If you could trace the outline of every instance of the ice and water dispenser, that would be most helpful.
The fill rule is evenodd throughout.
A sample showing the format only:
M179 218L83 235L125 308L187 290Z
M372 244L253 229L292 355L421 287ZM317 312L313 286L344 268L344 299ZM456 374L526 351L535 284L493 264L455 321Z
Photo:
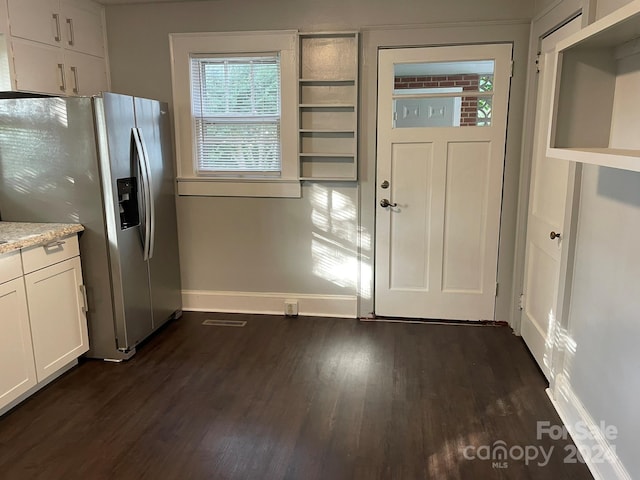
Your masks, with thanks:
M120 225L122 230L139 225L140 223L140 219L138 203L138 194L137 181L135 177L129 177L117 179L118 198L120 215Z

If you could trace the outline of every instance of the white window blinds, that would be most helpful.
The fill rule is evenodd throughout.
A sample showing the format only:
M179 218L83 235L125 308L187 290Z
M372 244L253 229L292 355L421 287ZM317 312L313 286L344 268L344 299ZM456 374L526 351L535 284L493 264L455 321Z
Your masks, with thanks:
M277 53L263 56L197 56L191 58L192 115L194 120L196 149L196 169L198 174L217 174L263 176L279 175L281 171L280 128L281 113L280 88L280 62Z

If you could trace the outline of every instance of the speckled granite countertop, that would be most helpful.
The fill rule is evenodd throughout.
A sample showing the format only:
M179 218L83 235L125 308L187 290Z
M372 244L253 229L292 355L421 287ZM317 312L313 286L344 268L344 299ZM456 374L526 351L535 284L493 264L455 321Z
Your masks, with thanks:
M7 253L19 249L43 244L83 231L84 227L80 224L41 223L9 222L0 221L0 254Z

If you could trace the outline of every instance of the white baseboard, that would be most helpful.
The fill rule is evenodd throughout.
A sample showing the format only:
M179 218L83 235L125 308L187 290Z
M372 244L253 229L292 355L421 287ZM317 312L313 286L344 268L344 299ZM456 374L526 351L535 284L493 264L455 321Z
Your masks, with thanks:
M592 452L596 460L588 455L583 457L595 480L631 480L631 476L627 471L616 453L614 445L608 441L598 427L598 425L587 411L578 398L567 380L563 375L559 375L556 380L554 391L547 389L547 393L566 428L571 435L579 451ZM585 426L592 435L581 435L576 430L577 425Z
M357 318L357 297L353 295L318 295L287 293L230 292L221 291L182 290L183 311L203 311L260 314L283 315L285 300L294 300L298 302L298 315L347 318Z

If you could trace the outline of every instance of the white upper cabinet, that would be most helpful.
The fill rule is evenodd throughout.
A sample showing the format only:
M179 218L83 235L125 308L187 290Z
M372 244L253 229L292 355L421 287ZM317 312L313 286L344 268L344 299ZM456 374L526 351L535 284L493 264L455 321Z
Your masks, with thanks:
M63 32L64 48L70 50L80 52L99 57L104 57L103 25L102 20L101 9L93 4L84 2L80 5L77 1L61 0L60 4L61 10L61 22L63 22Z
M31 40L56 46L60 46L62 41L62 20L60 17L59 4L59 0L8 0L8 8L10 19L10 32L13 37Z
M45 92L60 95L66 93L65 87L67 80L64 65L63 50L49 45L44 45L21 39L14 39L12 43L15 73L14 84L15 90L30 92Z
M66 90L70 92L71 95L90 96L100 92L107 91L109 87L107 78L106 64L102 58L84 54L77 52L65 51L64 57Z
M0 37L0 81L3 89L58 95L93 95L108 90L109 84L104 40L103 7L89 0L8 0L0 9L0 24L9 26L1 29L10 34Z
M10 32L12 36L56 46L62 46L66 49L77 51L104 58L103 28L101 10L99 6L90 2L78 2L78 0L8 0L8 12L10 20Z
M640 171L640 87L640 0L635 0L557 44L556 85L554 96L553 113L547 155L554 158L636 171Z

